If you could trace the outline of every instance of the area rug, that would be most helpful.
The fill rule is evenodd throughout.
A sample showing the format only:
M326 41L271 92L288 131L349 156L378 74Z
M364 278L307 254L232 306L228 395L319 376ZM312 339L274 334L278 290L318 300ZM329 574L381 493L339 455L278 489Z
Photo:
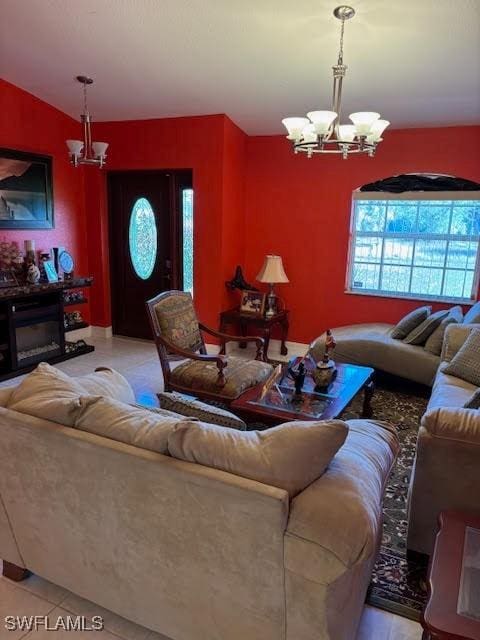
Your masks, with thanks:
M375 419L387 421L395 426L401 443L401 449L398 459L387 486L383 504L384 518L382 542L379 557L373 571L372 579L367 596L367 602L371 605L414 620L419 621L421 612L426 602L426 565L416 564L406 560L406 545L407 523L406 514L407 494L415 453L416 441L420 420L426 408L428 396L424 388L403 384L397 381L385 379L378 381L372 404ZM356 398L342 417L348 419L359 417L362 407L362 398Z

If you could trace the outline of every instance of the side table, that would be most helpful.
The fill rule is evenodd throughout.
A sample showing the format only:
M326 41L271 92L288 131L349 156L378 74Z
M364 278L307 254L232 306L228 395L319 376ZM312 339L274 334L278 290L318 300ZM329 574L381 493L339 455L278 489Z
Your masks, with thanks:
M253 335L258 335L265 339L264 355L267 360L271 333L271 329L276 325L281 326L281 355L288 355L288 350L286 346L286 341L288 336L289 324L289 310L283 310L271 317L266 317L262 315L257 315L241 312L238 307L221 312L219 332L226 333L228 325L234 325L240 328L240 336L250 335L247 332L249 325L255 328ZM225 342L222 342L221 347L220 354L225 354ZM240 343L240 348L246 348L246 343Z
M424 629L423 640L478 640L480 636L480 571L477 567L480 548L480 513L475 514L452 511L443 511L439 518L440 526L430 563L428 580L429 598L422 619L422 625Z

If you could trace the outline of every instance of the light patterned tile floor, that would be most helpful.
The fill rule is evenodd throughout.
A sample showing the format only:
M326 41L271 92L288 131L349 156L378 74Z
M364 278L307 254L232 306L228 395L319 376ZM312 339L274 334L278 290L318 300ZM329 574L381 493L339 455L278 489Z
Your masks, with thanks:
M170 640L164 636L137 625L99 607L37 576L33 576L20 583L15 583L0 577L0 640L18 640L28 636L28 640L56 640L82 636L110 640ZM111 339L88 339L96 347L96 351L57 365L69 375L82 375L92 372L96 366L110 366L121 372L132 384L139 402L146 404L157 404L155 393L163 388L163 379L155 347L152 343L115 337ZM367 606L364 611L356 640L421 640L422 632L419 624L398 616ZM60 616L73 615L89 616L98 615L104 617L105 629L102 633L86 632L44 631L10 631L5 628L4 618L11 615L30 616L37 615L41 616L48 615L51 623ZM18 378L0 384L6 386L17 383ZM272 352L269 357L277 357Z

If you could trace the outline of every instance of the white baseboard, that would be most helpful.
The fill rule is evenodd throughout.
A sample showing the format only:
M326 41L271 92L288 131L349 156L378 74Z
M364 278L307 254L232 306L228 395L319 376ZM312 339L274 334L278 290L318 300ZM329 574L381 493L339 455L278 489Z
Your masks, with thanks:
M95 338L111 338L113 334L112 331L112 327L110 326L106 327L96 326L91 326L90 329L91 329L91 333L90 335Z
M272 339L269 344L268 355L268 359L273 360L287 361L293 356L301 356L305 355L309 345L307 344L290 341L286 341L286 345L288 350L288 354L284 356L280 354L281 341L276 339ZM255 345L252 343L248 344L245 349L241 349L234 343L229 343L227 346L227 354L231 353L236 355L255 356ZM210 354L217 354L220 348L218 345L211 344L207 344L207 352Z

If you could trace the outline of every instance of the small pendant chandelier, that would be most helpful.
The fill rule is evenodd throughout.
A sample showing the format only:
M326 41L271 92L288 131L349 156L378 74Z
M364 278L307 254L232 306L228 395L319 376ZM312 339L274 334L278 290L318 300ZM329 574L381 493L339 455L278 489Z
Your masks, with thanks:
M86 76L77 76L77 81L83 84L84 102L84 111L81 115L81 120L83 127L83 140L66 140L71 163L76 167L81 164L96 165L102 168L106 160L106 151L109 145L104 142L92 142L91 131L91 118L88 110L87 99L87 86L93 84L93 80Z
M306 117L289 117L281 120L288 132L287 139L292 141L295 153L302 152L306 153L309 158L314 154L341 154L345 160L352 153L364 153L373 158L377 146L382 140L381 136L383 132L390 123L386 120L380 119L380 114L375 112L360 112L352 113L349 117L353 124L340 124L342 87L347 67L343 61L343 44L345 21L351 19L355 14L355 10L351 6L341 5L333 10L334 16L341 21L340 46L337 64L333 66L333 94L332 111L313 111L308 113Z

